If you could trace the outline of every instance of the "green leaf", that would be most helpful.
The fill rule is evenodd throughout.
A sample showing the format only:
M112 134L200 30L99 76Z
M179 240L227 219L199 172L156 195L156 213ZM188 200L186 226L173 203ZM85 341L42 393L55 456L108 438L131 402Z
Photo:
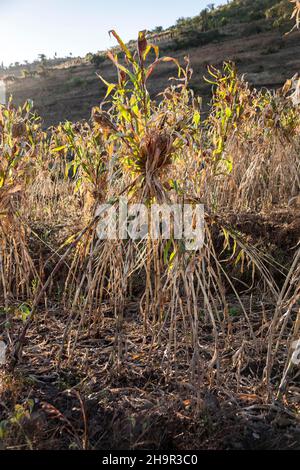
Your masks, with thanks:
M5 178L5 174L3 170L0 170L0 189L4 184Z
M110 83L105 80L101 75L97 73L98 78L100 78L100 79L107 87L107 92L104 99L106 99L116 87L116 84Z
M67 145L63 145L58 147L57 147L52 150L52 152L59 152L67 148Z
M199 111L195 111L193 118L193 123L197 126L198 126L201 120L201 116Z
M169 239L166 244L164 249L163 254L164 264L167 265L168 263L168 257L170 246L171 248L172 241L173 240Z
M22 304L19 308L18 311L21 317L21 320L25 323L29 316L31 315L31 311L30 307L26 304Z
M129 110L124 106L123 105L119 105L118 107L121 115L127 122L131 122L131 114Z
M231 307L229 310L229 315L232 317L236 317L238 316L240 312L238 308L236 307Z
M177 252L175 248L174 250L171 254L169 260L170 264L172 261L175 257Z
M227 106L225 113L226 111L226 117L229 118L232 116L232 110L228 107Z

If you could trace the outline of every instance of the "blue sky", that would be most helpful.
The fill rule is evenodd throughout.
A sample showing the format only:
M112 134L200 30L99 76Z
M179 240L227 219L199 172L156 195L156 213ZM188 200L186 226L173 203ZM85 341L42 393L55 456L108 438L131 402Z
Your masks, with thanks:
M116 29L125 40L134 39L139 30L152 29L156 26L170 26L180 17L194 16L210 3L218 5L226 2L223 0L122 0L0 0L0 61L7 65L16 61L33 60L41 53L51 56L56 52L59 56L66 56L71 52L75 55L84 55L88 52L95 52L115 45L115 40L109 38L108 33L109 29Z

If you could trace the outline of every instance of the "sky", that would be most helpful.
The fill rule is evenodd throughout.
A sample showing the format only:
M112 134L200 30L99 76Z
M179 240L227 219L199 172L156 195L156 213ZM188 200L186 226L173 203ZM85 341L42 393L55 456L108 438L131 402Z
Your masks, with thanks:
M44 54L48 57L53 57L56 52L59 57L65 57L71 53L75 56L83 56L87 53L106 49L116 44L113 38L109 38L108 31L115 28L124 40L135 39L139 30L152 29L157 26L167 27L173 25L179 17L195 16L210 3L218 5L226 2L222 0L105 0L0 0L0 61L7 65L16 62L32 61L37 58L38 54Z

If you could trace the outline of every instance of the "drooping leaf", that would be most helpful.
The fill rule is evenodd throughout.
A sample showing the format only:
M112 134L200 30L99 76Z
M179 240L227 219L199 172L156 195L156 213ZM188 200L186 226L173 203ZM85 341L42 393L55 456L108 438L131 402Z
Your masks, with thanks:
M134 60L132 54L128 48L117 33L116 32L115 30L111 30L110 32L109 30L109 35L113 35L116 39L118 41L119 45L129 61L134 64Z
M146 75L146 81L151 76L153 72L160 63L173 62L178 68L178 74L180 77L181 73L181 68L179 63L175 58L169 57L163 57L156 60L148 67Z

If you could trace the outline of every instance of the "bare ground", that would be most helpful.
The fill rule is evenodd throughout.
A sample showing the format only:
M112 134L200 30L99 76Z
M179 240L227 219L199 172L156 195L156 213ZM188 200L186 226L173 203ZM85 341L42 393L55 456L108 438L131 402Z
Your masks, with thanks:
M35 325L27 339L22 362L14 376L3 372L0 408L1 419L7 419L16 404L25 403L30 399L35 402L30 416L21 419L22 432L9 432L5 442L6 448L61 449L75 448L110 449L186 450L197 449L300 449L300 426L296 416L299 411L299 392L296 375L292 381L289 393L284 403L267 402L265 392L261 385L263 357L253 351L247 365L241 372L240 385L237 385L236 371L232 366L232 357L239 343L232 336L230 345L223 351L219 381L215 370L207 379L207 358L211 343L208 327L203 327L201 367L197 384L191 381L188 365L184 358L183 346L178 345L177 367L171 359L168 371L166 356L166 344L154 345L155 353L149 361L151 334L143 341L142 326L137 316L129 315L125 323L126 337L124 346L127 350L123 364L120 368L114 355L115 331L111 318L105 318L98 330L89 335L80 334L75 353L69 362L65 356L61 367L57 370L57 357L66 320L59 308L54 305L47 313L41 311Z

